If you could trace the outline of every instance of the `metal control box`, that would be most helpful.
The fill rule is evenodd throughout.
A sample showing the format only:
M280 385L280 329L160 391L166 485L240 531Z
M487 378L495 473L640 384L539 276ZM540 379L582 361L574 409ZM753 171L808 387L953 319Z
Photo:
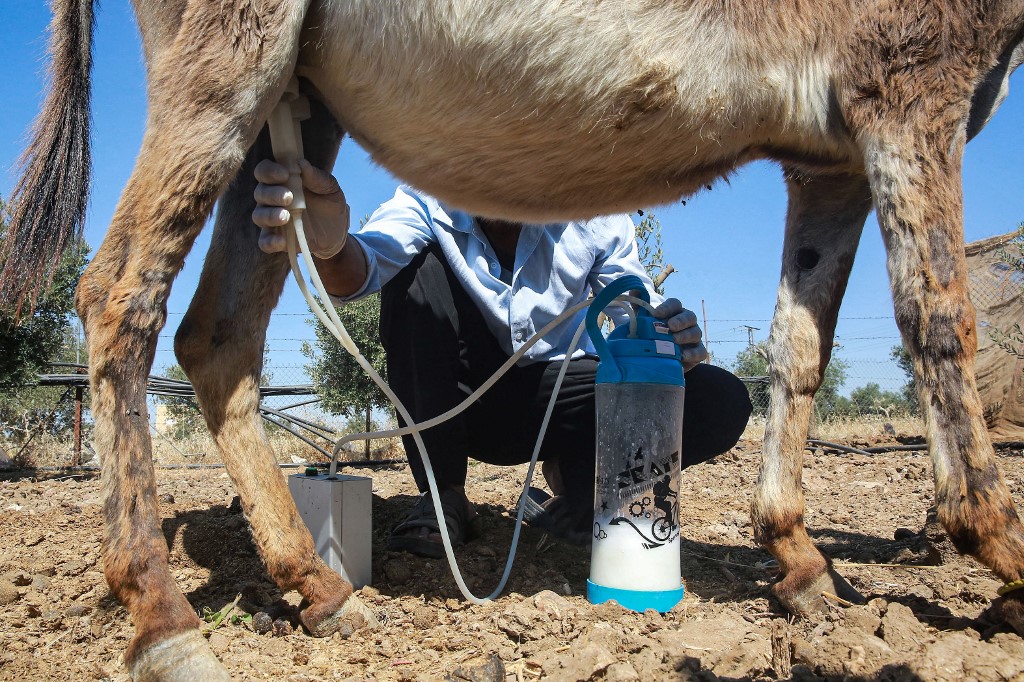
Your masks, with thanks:
M372 576L371 515L371 478L339 475L330 480L325 473L308 473L289 475L288 484L300 515L311 532L318 553L332 569L339 573L357 589L371 583Z

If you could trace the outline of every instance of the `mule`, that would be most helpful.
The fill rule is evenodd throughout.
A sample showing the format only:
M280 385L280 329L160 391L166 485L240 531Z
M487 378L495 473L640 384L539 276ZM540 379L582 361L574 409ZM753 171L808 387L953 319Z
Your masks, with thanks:
M1024 0L758 0L667 2L644 0L419 0L134 0L148 73L149 113L142 149L106 237L82 279L75 299L88 336L97 445L103 457L106 578L136 624L126 658L136 680L227 677L197 631L197 616L173 582L160 529L144 390L172 281L218 197L214 237L194 299L175 339L177 357L195 386L207 423L238 491L266 568L283 590L297 589L307 601L301 620L314 635L328 635L342 624L351 587L320 560L289 496L256 412L266 325L287 275L286 257L260 253L251 215L254 163L270 154L263 123L294 73L313 102L311 119L303 124L303 142L313 164L331 167L345 131L397 176L455 205L482 216L533 221L579 218L679 200L751 159L774 158L784 167L789 199L778 301L769 341L771 405L752 515L756 539L777 558L783 577L772 589L784 606L798 615L822 609L822 592L860 598L811 541L804 525L801 465L812 400L830 356L836 317L865 219L874 206L885 241L897 323L913 361L934 469L938 514L952 541L1008 583L1024 578L1024 530L994 459L972 373L977 328L967 289L963 247L961 161L965 143L992 116L1024 54ZM28 307L62 248L82 223L85 173L92 0L55 0L53 89L45 103L13 210L0 283L4 302ZM1024 632L1024 590L1001 598L1005 620Z

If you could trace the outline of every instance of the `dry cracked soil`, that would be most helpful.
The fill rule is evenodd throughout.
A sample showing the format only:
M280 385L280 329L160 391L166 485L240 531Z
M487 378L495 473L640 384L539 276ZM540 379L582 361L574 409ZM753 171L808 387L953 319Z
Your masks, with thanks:
M175 580L198 613L217 612L241 595L236 609L208 634L210 645L236 679L311 680L611 680L877 679L947 681L1024 680L1024 639L995 623L987 608L1000 583L976 561L949 553L938 534L923 530L932 496L931 465L924 453L895 453L870 456L809 452L804 469L808 525L818 545L835 559L840 571L870 600L866 606L831 605L819 620L791 620L768 591L777 571L770 557L753 543L748 511L759 460L759 443L745 442L716 461L684 472L680 497L685 600L667 614L628 612L613 604L593 606L584 597L590 550L553 541L535 529L525 528L509 587L497 601L478 607L463 601L445 562L387 552L387 534L414 500L415 489L404 465L351 470L373 478L373 584L359 593L380 619L380 627L318 640L303 632L297 620L298 595L280 592L266 575L224 470L159 470L162 523ZM0 680L128 680L122 656L133 630L126 612L110 595L101 571L101 486L98 476L63 477L21 473L0 478ZM483 536L457 551L469 585L479 594L489 593L498 580L513 530L512 511L526 468L470 467L469 492L479 507ZM1004 449L998 458L1018 505L1024 497L1023 452Z

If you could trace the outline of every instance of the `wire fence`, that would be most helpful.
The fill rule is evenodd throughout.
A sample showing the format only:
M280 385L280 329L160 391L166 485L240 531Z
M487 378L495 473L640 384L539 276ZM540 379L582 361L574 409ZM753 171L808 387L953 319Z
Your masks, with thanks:
M5 414L0 421L0 465L6 459L18 466L73 466L99 463L92 442L92 420L88 404L87 377L77 368L65 368L62 372L40 376L39 386L23 389L31 394L31 405L20 415ZM394 427L394 415L383 411L348 416L328 414L321 408L304 365L277 365L265 378L269 385L261 388L260 412L282 463L328 461L334 440L340 435ZM187 381L153 375L150 380L150 422L154 443L154 454L159 463L197 465L217 461L214 444L206 432L201 413ZM341 459L379 461L401 459L401 444L397 438L351 444ZM837 418L881 417L887 419L911 414L878 400L842 412L815 410L819 423ZM768 404L768 380L766 376L742 376L750 391L754 409L749 438L760 437ZM882 362L849 362L846 380L868 384L896 380L892 369Z
M273 315L266 348L261 413L283 461L323 460L338 435L392 427L395 419L389 411L343 415L329 414L323 410L307 369L316 342L306 314L285 312ZM815 414L819 423L840 417L891 417L914 414L905 399L909 379L889 354L900 341L891 318L842 318L835 352L836 380L826 386L829 399L817 404ZM91 455L91 419L85 375L79 375L74 381L44 380L40 386L18 390L31 397L19 413L16 400L7 400L7 409L0 412L0 459L31 456L40 461L60 465L87 462ZM172 330L160 335L148 408L157 459L190 463L208 462L215 452L187 383L167 376L175 365L172 349ZM707 344L714 363L737 373L747 384L754 407L754 425L768 410L767 364L746 372L737 359L754 354L763 343L769 320L702 320L711 333ZM391 459L401 455L398 439L356 445L348 458Z
M345 415L327 414L314 391L307 366L318 351L310 313L303 307L280 310L271 316L266 342L261 413L284 462L323 458L336 435L392 427L395 418L387 411ZM892 315L839 317L832 361L815 402L815 425L847 420L878 424L892 430L891 423L901 419L919 429L913 382L893 352L901 341ZM15 388L0 386L0 468L10 459L34 457L60 465L85 461L92 453L88 385L83 373L64 367L64 378L44 377L37 386ZM187 384L171 376L175 367L172 338L184 312L170 311L167 328L158 336L149 409L155 457L201 463L213 450L194 399ZM745 381L755 410L748 435L756 438L769 408L768 371L763 349L771 322L769 318L708 318L701 300L701 324L713 364L732 370ZM1021 276L1000 259L971 268L971 297L978 306L982 345L990 345L991 327L1009 324L1021 318L1017 309L1008 307L1010 301L1019 307ZM385 458L397 456L398 440L367 443L360 453L349 453L352 457ZM1005 235L975 245L978 253L986 254L1013 235ZM84 347L80 325L74 320L78 333L71 359ZM979 385L983 389L983 369L979 358ZM997 313L1010 316L1002 320L991 317ZM1005 392L1002 382L994 387ZM1008 373L997 367L1000 377Z
M841 370L842 381L833 387L837 396L851 402L839 401L837 408L845 415L879 414L908 412L903 395L910 379L892 359L859 359L845 360L840 357L836 359ZM365 428L365 415L342 416L325 413L316 401L296 405L296 400L289 396L268 396L263 398L263 404L269 408L284 409L297 416L322 423L339 432L351 432ZM276 365L271 363L266 370L266 380L273 385L312 385L306 365L300 364ZM756 414L765 412L768 406L767 373L745 374L741 372L737 374L749 387ZM371 417L371 424L380 426L394 421L392 416L375 410ZM711 363L736 372L735 363L723 360L717 354ZM818 415L823 418L834 416L831 412ZM850 400L851 395L860 399L856 402ZM315 397L310 386L310 396ZM273 357L273 349L268 356Z

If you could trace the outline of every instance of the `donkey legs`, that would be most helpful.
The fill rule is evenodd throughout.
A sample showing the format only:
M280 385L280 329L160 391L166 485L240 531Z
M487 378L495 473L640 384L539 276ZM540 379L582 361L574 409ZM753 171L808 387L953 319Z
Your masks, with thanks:
M191 6L182 14L179 39L166 52L149 54L150 109L148 130L136 165L103 244L82 279L77 294L77 308L87 331L91 364L90 372L97 443L103 459L104 511L104 568L111 590L128 609L137 631L125 654L133 676L139 679L219 679L227 677L196 629L199 620L175 584L168 566L168 550L160 528L146 406L145 381L153 360L157 336L164 323L169 287L218 195L237 168L268 110L284 87L294 61L304 6L302 2L279 2L273 6L274 17L264 17L262 41L257 47L235 45L215 14Z
M913 363L934 473L938 517L958 551L975 556L1005 582L1024 578L1024 529L996 463L985 425L973 371L977 343L974 307L968 299L966 264L963 245L961 162L963 140L930 131L919 135L906 134L896 139L878 137L867 143L868 170L880 225L888 254L888 268L893 292L896 320ZM1024 590L1008 593L1002 605L1006 620L1024 634Z
M790 613L802 614L822 608L821 592L828 592L856 602L861 597L830 566L829 560L812 544L804 524L804 500L801 484L804 445L813 407L813 399L830 358L838 311L871 201L867 180L862 175L844 175L803 177L790 175L788 182L789 199L781 281L768 346L771 386L771 397L758 482L751 510L756 539L778 560L784 576L773 591Z
M246 162L220 202L212 241L197 291L175 339L176 355L194 385L206 421L239 494L256 544L272 577L283 590L297 589L310 604L302 613L303 624L315 635L327 636L339 628L338 614L353 589L317 555L313 540L298 514L257 413L266 328L289 271L286 255L264 255L257 247L258 230L251 221L255 184L253 169L261 159L272 157L268 136L263 134L249 153ZM330 169L341 139L341 131L323 108L311 102L313 118L304 123L304 146L312 163Z

